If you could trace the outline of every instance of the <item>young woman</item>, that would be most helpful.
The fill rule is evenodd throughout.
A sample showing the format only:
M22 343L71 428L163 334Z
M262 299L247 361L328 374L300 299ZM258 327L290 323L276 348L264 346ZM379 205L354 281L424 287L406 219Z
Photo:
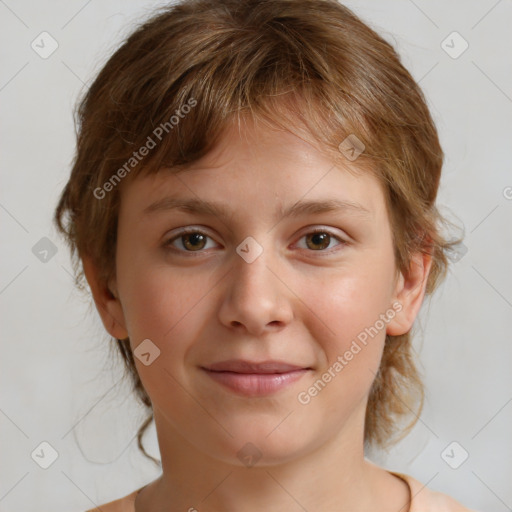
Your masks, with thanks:
M56 211L56 220L73 251L79 281L86 278L106 330L117 341L139 396L151 411L138 436L155 420L163 473L156 481L100 508L103 512L196 511L361 511L412 512L468 510L450 498L430 490L411 477L387 471L364 458L365 445L383 446L395 439L402 417L421 406L422 388L411 354L410 332L425 295L433 292L446 272L448 243L439 232L440 217L435 204L443 159L437 132L420 89L403 65L394 49L345 7L333 0L192 0L168 6L136 30L106 64L81 103L78 145L73 170Z

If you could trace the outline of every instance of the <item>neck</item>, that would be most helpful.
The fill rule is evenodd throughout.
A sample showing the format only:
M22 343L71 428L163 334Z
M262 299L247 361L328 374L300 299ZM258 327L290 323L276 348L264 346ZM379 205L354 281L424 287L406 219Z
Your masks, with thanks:
M363 439L350 433L363 431L360 425L345 429L327 442L305 453L298 454L284 462L263 461L264 457L249 467L209 456L192 445L170 425L155 408L155 418L162 461L163 474L139 494L136 503L136 512L155 510L201 512L225 511L254 512L268 509L276 512L314 510L360 511L373 509L388 510L382 499L389 501L389 509L405 511L404 504L408 499L408 491L398 479L364 459ZM355 418L355 422L361 422L361 418Z

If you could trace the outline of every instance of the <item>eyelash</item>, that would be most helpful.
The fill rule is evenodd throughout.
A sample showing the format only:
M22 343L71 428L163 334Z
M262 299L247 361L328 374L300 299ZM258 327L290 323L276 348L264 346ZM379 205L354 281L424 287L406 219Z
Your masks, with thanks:
M205 236L210 239L213 239L207 233L196 228L185 228L176 235L169 239L163 244L164 248L175 252L189 254L195 256L195 254L199 255L206 251L203 249L195 251L190 251L183 249L178 249L170 245L175 241L186 235L193 234L200 234ZM300 240L309 235L317 233L327 234L332 238L336 239L339 243L339 246L345 246L350 244L348 242L329 230L324 228L315 228L301 236ZM330 249L320 249L316 251L304 249L309 252L315 252L331 254L331 253L340 249L332 248Z

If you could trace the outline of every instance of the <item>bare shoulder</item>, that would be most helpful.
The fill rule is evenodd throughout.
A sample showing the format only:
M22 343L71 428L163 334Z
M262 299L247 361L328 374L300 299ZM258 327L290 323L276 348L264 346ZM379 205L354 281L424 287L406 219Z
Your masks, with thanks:
M438 492L430 491L431 497L429 501L432 511L447 512L478 512L468 508L463 505L450 496Z
M478 512L463 505L450 496L430 489L420 482L409 475L398 473L392 473L407 481L411 491L412 499L410 508L410 512Z

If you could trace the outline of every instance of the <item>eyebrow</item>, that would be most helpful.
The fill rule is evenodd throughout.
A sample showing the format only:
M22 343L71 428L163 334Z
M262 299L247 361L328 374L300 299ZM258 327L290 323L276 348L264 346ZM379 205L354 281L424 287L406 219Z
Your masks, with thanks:
M285 218L309 214L316 214L330 212L341 212L359 216L363 218L371 218L372 214L370 210L357 203L336 199L329 199L318 201L299 201L285 209L280 208L276 213L276 217ZM235 212L230 211L222 204L191 198L184 198L166 197L152 203L143 210L143 215L147 216L156 213L176 209L186 212L201 214L207 214L226 219L235 215Z

